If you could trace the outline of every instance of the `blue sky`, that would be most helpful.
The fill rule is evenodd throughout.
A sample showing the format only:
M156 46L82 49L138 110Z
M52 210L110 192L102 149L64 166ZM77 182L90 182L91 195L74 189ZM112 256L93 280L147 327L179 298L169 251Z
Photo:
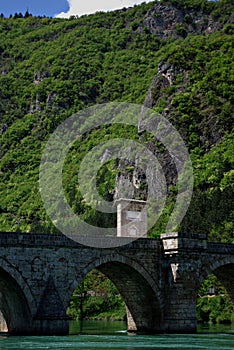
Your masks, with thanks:
M150 2L150 0L95 0L0 0L0 13L3 13L7 18L11 14L18 13L20 12L24 14L27 9L34 15L44 15L54 17L56 16L61 17L68 17L71 15L80 15L93 13L97 11L106 11L118 9L125 7L129 7L144 2Z
M67 0L0 0L0 13L2 13L7 17L11 14L22 12L24 14L28 8L30 13L34 14L35 15L41 15L52 16L52 17L56 14L63 11L65 12L69 10L69 5Z

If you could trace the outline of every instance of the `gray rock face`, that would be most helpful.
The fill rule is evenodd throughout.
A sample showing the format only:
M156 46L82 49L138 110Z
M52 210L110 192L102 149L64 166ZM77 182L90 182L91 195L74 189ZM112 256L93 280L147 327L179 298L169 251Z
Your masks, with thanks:
M118 163L116 180L115 199L122 198L133 198L146 200L147 198L148 189L150 188L152 192L157 194L157 196L162 197L164 192L164 183L162 183L162 177L164 177L166 182L167 187L171 185L176 185L178 176L173 157L167 149L163 145L158 142L157 137L152 137L151 140L145 143L145 147L149 150L158 162L158 168L151 162L147 162L145 169L140 168L142 153L136 153L134 160L131 155L134 151L134 146L129 148L119 153L119 159L122 159ZM144 108L150 108L154 107L161 96L161 90L172 85L178 74L183 74L186 80L186 72L179 68L167 62L161 61L158 66L158 73L153 80L146 97L143 105L141 114L138 121L138 134L139 142L144 142L145 137L144 134L145 131L144 126ZM153 135L158 127L156 120L152 125L148 125L148 129L152 129ZM161 115L166 117L164 113ZM158 92L159 96L156 96Z
M214 32L223 28L223 23L216 19L210 14L201 9L194 10L188 9L182 9L178 5L155 3L147 13L142 23L138 29L142 33L146 28L150 34L156 34L159 38L163 39L167 39L169 37L177 38L178 37L185 37L189 34L209 34ZM233 19L233 13L227 20L226 24L232 23Z

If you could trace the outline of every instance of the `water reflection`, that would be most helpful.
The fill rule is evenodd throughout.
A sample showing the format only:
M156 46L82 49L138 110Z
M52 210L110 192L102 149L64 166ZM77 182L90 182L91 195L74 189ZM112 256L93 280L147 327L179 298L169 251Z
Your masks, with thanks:
M96 321L70 321L70 335L80 334L87 335L114 334L116 333L120 335L136 335L133 333L127 333L127 325L125 321L100 321L94 320ZM197 331L199 333L227 333L234 334L234 324L198 324Z
M128 336L125 322L95 321L72 322L70 330L71 336L51 337L47 336L35 337L6 337L0 338L0 350L20 350L18 349L30 350L34 349L41 350L50 350L102 350L145 350L149 349L160 350L202 350L233 350L234 338L234 325L227 325L199 326L199 334L184 335L180 334L142 335Z
M127 325L125 321L100 321L94 320L96 321L71 321L70 324L70 334L88 334L92 335L107 334L112 334L117 333L121 335L122 334L126 334L127 332Z
M200 333L233 333L234 331L234 324L198 324L197 328L197 332Z

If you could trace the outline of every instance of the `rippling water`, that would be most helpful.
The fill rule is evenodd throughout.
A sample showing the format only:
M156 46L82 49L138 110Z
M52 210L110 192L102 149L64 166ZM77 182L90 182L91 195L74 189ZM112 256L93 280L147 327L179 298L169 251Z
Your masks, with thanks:
M56 336L52 337L0 337L0 349L10 349L14 350L25 349L34 349L38 350L45 349L54 349L58 350L63 349L69 350L80 349L92 350L96 349L101 350L108 349L123 350L164 349L170 350L179 349L191 349L196 350L200 349L217 350L234 350L234 329L230 326L225 326L199 327L198 330L199 333L194 335L157 335L153 336L145 335L128 335L126 331L126 324L122 322L112 322L88 321L83 323L73 322L70 329L72 334L70 336L60 337Z

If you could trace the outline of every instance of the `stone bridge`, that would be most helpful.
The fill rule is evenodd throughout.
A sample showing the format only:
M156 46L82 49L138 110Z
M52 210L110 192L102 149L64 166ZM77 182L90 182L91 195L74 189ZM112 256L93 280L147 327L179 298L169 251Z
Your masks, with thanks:
M149 332L153 333L166 332L196 332L196 301L198 288L202 282L209 274L214 273L219 279L234 302L234 245L228 244L208 243L205 235L199 235L176 233L162 235L160 239L141 238L135 241L116 248L93 248L79 244L62 235L28 234L0 233L0 324L5 325L11 334L68 334L69 328L69 320L66 313L71 297L76 287L92 269L96 268L110 278L117 287L127 306L128 324L129 331ZM124 238L114 238L120 240Z

